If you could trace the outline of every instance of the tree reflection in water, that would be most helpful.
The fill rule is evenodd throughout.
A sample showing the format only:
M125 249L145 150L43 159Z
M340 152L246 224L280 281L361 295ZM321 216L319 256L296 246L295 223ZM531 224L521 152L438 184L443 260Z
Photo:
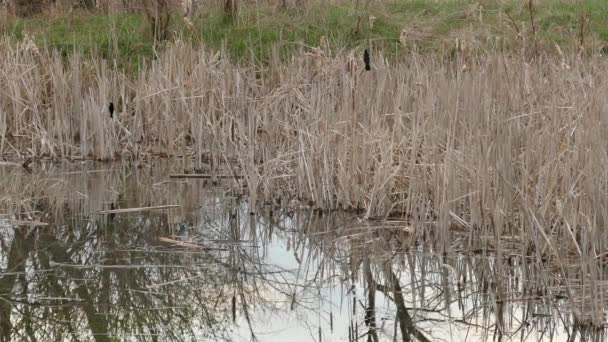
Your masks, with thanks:
M189 341L255 340L328 341L342 338L350 341L511 340L603 340L605 286L573 271L568 281L577 285L574 293L566 291L563 276L551 266L522 255L473 251L460 248L462 237L455 232L451 254L438 253L431 230L414 229L402 221L360 221L348 213L330 214L286 208L259 207L255 217L228 181L221 187L208 187L200 180L168 181L166 176L175 166L163 164L149 170L121 165L111 170L88 168L84 172L72 167L50 166L29 176L18 169L0 169L0 209L0 341L94 340ZM128 213L100 214L101 210L164 205L177 204L179 208ZM17 220L49 222L48 226L36 227L14 224Z

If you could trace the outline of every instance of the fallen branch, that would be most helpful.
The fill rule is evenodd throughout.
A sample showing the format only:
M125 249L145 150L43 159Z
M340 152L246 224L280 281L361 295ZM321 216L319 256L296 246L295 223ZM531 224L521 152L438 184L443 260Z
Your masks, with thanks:
M162 243L167 243L172 245L173 246L177 246L181 247L199 249L205 248L201 246L193 243L182 241L172 239L164 237L159 237L158 240Z
M44 222L34 221L14 220L7 220L6 222L11 225L18 226L26 226L37 227L48 226L49 224Z
M168 176L170 177L168 178L191 178L210 179L214 177L219 179L223 179L232 178L239 179L243 178L243 176L237 175L220 175L198 174L172 174Z
M165 205L163 206L139 207L137 208L129 208L119 209L105 210L97 212L99 214L116 214L125 213L138 212L154 210L167 209L180 207L180 205Z

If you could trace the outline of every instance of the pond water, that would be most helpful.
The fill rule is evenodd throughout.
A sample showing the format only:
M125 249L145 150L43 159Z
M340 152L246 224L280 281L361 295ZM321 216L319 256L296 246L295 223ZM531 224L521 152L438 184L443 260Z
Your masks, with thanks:
M427 231L414 230L406 221L397 218L369 221L360 219L355 213L330 213L311 210L301 206L294 200L252 207L233 180L171 179L171 173L184 173L179 163L157 162L147 166L82 163L34 165L32 173L10 164L0 167L0 341L448 341L551 341L604 340L605 285L602 275L569 279L565 287L564 275L550 263L506 251L496 251L480 241L480 249L470 250L461 247L471 234L454 231L447 254L435 244L431 225Z

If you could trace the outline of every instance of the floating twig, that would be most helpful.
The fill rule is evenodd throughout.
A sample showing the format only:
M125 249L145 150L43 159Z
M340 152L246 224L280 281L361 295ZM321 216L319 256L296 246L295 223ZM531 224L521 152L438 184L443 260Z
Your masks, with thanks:
M38 227L47 226L50 224L43 222L35 221L15 220L7 220L6 222L11 225L20 226L25 226Z
M124 213L137 212L154 210L167 209L180 207L180 205L164 205L162 206L141 207L133 208L115 209L99 211L98 214L115 214Z
M172 174L168 176L170 177L168 178L189 178L210 179L214 177L219 179L223 179L234 178L239 179L243 178L243 176L237 175L219 175L199 174Z
M176 246L188 248L202 249L205 247L189 242L181 241L168 238L164 237L159 237L158 240L163 243L167 243Z

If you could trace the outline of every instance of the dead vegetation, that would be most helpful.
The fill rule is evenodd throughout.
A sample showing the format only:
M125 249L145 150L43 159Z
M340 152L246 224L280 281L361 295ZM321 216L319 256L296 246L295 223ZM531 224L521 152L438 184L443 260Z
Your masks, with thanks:
M151 36L155 42L160 42L169 38L169 26L171 19L171 15L176 12L176 8L180 7L180 2L175 0L141 0L141 8L146 17L150 31Z
M5 158L100 159L148 159L155 156L179 158L201 172L229 175L246 188L253 203L280 203L287 194L315 208L359 210L366 218L398 214L414 225L431 221L447 232L440 236L448 246L448 228L455 227L488 236L534 236L522 244L559 257L565 249L576 255L597 256L606 250L607 237L603 225L608 215L606 163L608 149L602 139L607 135L605 61L580 57L526 59L520 56L488 55L445 62L412 53L407 63L387 65L379 52L372 52L372 72L364 72L360 51L336 54L321 48L285 64L278 62L263 70L231 64L219 55L178 43L166 49L149 69L136 79L129 79L104 61L84 61L77 54L65 64L60 56L24 45L1 48L0 78L4 79L0 94L0 149ZM120 104L112 119L106 109L110 101Z

